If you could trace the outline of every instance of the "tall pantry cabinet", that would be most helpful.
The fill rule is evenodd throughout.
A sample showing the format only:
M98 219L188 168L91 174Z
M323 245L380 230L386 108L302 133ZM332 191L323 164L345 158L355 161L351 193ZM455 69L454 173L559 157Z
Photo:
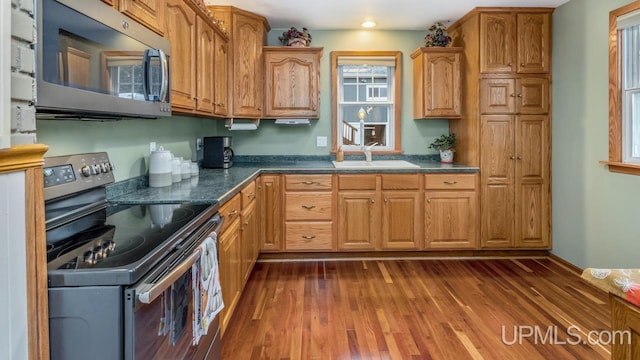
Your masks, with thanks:
M462 119L450 122L450 130L458 136L457 161L480 167L481 234L480 247L487 249L547 249L551 248L550 229L550 116L551 52L551 8L477 8L449 27L454 46L465 47L464 67Z

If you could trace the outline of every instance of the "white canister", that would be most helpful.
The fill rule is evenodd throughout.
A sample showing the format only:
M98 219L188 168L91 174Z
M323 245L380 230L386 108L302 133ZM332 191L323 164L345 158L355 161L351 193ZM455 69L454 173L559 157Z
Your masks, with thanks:
M181 181L181 167L182 163L180 158L176 157L175 156L172 160L172 183L176 183Z
M191 175L192 177L200 175L199 174L199 168L197 162L192 162L190 166L191 171Z
M171 185L172 181L172 172L171 153L161 146L158 150L151 153L149 159L149 187L161 187Z
M191 177L191 161L188 159L186 159L182 161L181 172L181 177L183 180Z

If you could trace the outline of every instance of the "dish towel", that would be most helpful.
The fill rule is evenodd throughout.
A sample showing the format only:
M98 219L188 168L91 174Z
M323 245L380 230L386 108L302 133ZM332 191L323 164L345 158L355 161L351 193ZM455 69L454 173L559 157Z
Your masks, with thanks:
M194 306L193 327L193 345L197 345L201 337L207 334L210 323L215 319L215 317L224 307L219 277L219 271L217 249L217 236L213 232L198 248L200 252L200 258L196 261L192 267L192 277Z

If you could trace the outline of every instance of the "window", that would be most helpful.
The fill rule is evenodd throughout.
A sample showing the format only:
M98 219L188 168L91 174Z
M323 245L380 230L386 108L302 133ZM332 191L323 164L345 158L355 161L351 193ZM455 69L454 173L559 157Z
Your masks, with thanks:
M103 65L106 69L106 77L102 80L107 86L107 92L115 96L140 100L145 100L143 63L142 59L143 53L126 52L105 52L102 54L103 60ZM159 94L161 85L161 74L159 66L150 66L149 89L149 94ZM156 59L152 59L152 65Z
M333 150L341 146L346 151L360 151L363 145L374 145L373 150L379 152L400 152L400 92L401 84L400 77L401 71L400 52L332 52L333 119Z
M610 171L640 175L640 0L610 12L610 62L609 67L610 85L609 148L609 159L608 163Z

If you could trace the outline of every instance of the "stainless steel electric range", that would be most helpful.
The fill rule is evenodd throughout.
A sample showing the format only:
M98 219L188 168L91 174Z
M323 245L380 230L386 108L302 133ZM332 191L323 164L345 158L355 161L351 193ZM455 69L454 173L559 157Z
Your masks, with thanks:
M50 339L51 359L219 359L219 322L217 318L210 324L205 336L197 339L193 336L193 319L198 315L194 307L191 269L200 256L200 244L209 237L215 239L222 222L215 204L168 204L122 205L109 204L106 200L106 185L114 182L113 166L105 152L45 158L44 175L49 298Z

